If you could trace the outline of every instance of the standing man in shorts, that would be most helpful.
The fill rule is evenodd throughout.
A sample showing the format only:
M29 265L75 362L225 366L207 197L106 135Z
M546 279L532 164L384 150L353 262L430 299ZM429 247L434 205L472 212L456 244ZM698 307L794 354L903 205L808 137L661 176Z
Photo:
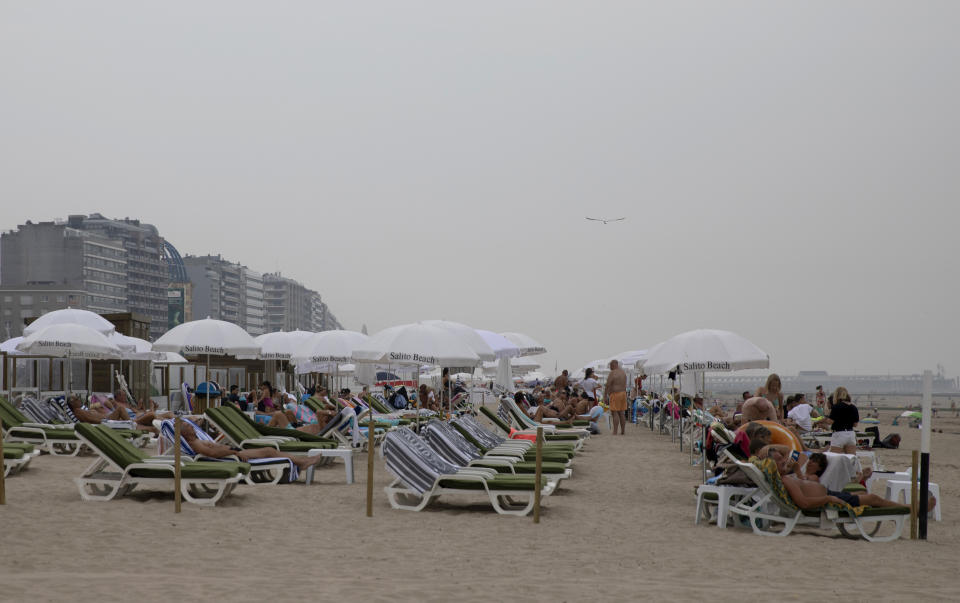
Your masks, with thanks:
M605 390L605 398L611 412L613 424L612 434L616 435L619 424L620 431L620 435L624 435L625 431L627 403L626 389L627 387L627 377L625 371L619 367L619 362L616 360L611 360L609 365L610 371L606 381Z

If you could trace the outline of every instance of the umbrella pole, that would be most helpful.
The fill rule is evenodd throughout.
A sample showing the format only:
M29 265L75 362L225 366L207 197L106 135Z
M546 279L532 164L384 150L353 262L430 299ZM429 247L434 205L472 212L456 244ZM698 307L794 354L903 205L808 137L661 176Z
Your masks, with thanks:
M682 401L683 397L682 392L682 374L678 374L678 381L677 379L678 387L677 396L678 400L674 400L677 405L679 420L679 426L678 430L675 423L675 432L679 431L679 446L681 453L683 448L682 443L684 422L683 419L683 410Z
M205 374L206 380L206 396L205 409L210 407L210 390L212 382L210 376L210 356L208 352L206 359L206 369Z

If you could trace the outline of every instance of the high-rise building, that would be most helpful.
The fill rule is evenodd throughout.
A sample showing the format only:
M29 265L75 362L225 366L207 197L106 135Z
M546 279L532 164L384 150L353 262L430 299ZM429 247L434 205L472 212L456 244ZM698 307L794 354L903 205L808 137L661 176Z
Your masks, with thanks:
M187 256L182 260L185 271L192 288L191 314L196 319L208 317L237 324L253 335L265 333L263 279L261 274L241 265L224 260L221 256L206 255L208 256Z
M122 238L112 238L100 229L89 230L62 222L29 223L0 236L0 307L5 335L21 335L25 319L37 317L49 311L69 307L86 309L102 314L129 311L131 295L138 296L142 293L137 278L131 279L129 271L129 252ZM152 317L140 306L136 311L139 315ZM165 323L159 326L158 335L165 327ZM165 308L166 293L164 285L163 299ZM131 289L137 289L133 295Z
M97 213L88 216L80 215L69 215L66 227L101 236L105 240L118 242L125 253L125 266L126 296L125 311L148 317L151 325L150 336L157 339L167 328L168 316L167 291L169 276L162 250L164 243L156 227L131 218L109 219ZM109 257L103 259L114 264L114 270L118 270L119 256Z
M279 272L264 274L264 294L266 310L266 327L268 332L300 330L313 331L320 330L315 323L314 299L319 300L319 294L309 289L299 282L283 276Z
M242 271L242 281L243 285L242 300L243 313L241 326L251 335L255 336L266 333L263 274L244 267Z

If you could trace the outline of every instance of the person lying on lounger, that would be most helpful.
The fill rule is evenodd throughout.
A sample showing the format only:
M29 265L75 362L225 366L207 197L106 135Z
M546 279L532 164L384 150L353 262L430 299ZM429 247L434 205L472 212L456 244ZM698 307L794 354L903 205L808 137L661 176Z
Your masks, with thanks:
M120 406L112 410L85 409L79 397L75 395L69 398L67 403L79 422L95 424L99 424L106 420L121 421L131 421L129 415L124 407ZM162 419L173 418L173 413L156 413L149 411L138 416L134 421L136 428L156 434L158 430L152 424L153 420L160 418Z
M788 456L783 455L778 449L771 449L769 458L775 461L783 483L790 497L796 505L802 509L815 509L829 503L848 504L855 507L862 505L876 507L901 507L906 506L896 502L885 499L875 494L864 492L854 493L830 490L818 482L798 477L794 472L795 462ZM928 505L928 511L935 507L936 499L931 496ZM825 455L822 460L827 461Z
M308 407L302 404L288 403L283 411L278 411L273 413L267 426L285 428L290 428L316 435L325 427L329 420L338 414L336 410L322 409L316 414Z
M225 445L199 439L192 425L184 422L181 426L181 435L197 455L213 458L225 458L231 456L236 456L242 461L264 458L286 458L292 461L301 469L305 469L322 461L323 457L319 455L314 457L297 456L290 453L282 452L270 447L247 449L232 448Z

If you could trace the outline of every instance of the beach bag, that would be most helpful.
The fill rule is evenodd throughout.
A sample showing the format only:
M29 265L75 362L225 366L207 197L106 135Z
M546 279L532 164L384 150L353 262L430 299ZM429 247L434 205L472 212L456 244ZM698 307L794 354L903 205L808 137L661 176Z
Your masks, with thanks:
M751 479L743 472L741 468L734 463L725 459L721 459L719 463L717 463L717 467L723 469L723 473L717 480L717 485L744 485L749 486L754 485Z

